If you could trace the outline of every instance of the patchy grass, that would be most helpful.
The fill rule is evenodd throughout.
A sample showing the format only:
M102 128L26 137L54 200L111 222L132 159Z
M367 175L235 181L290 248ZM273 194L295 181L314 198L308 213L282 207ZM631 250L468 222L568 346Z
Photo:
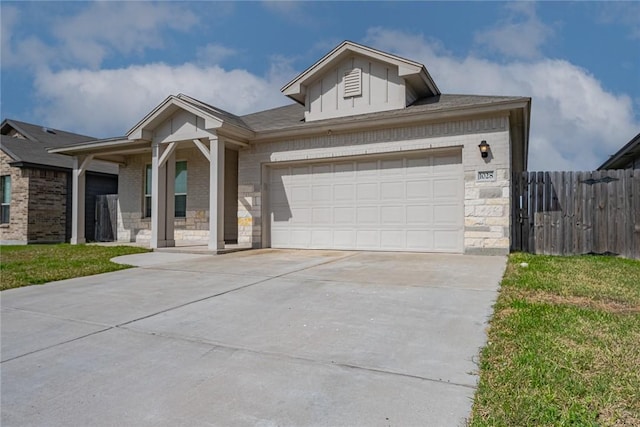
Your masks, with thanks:
M130 266L112 263L110 259L116 256L147 252L147 249L127 246L108 246L58 244L54 245L36 245L0 246L0 290L4 290L24 286L113 271L130 268Z
M640 261L598 256L558 257L523 254L512 254L510 258L488 334L488 345L481 351L480 378L469 426L639 426L640 420ZM529 267L520 266L524 261Z

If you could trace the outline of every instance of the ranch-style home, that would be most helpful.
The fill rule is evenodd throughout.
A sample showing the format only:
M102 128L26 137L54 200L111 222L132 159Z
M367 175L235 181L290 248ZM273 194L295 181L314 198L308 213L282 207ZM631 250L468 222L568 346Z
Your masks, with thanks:
M424 65L346 40L282 88L282 93L294 102L289 105L240 117L182 94L168 97L122 137L92 141L51 150L74 157L73 188L82 189L86 170L93 160L107 160L119 164L117 240L129 242L148 242L152 248L168 247L186 239L205 244L213 251L222 251L230 242L255 247L503 254L510 250L511 173L526 170L531 101L529 97L458 95L442 94ZM83 243L84 200L74 197L72 243Z

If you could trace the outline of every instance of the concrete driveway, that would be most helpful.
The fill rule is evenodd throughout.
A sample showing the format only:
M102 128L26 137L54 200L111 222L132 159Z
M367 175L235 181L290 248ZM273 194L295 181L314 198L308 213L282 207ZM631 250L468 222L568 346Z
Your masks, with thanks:
M39 426L186 426L209 425L234 426L462 426L472 405L478 349L484 344L486 324L505 265L505 257L326 251L260 250L217 256L156 253L119 257L139 268L2 292L1 391L2 426Z

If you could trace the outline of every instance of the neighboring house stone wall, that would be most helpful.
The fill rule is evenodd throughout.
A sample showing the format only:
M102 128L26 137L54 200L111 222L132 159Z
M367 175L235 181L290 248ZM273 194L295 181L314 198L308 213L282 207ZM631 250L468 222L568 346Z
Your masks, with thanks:
M187 161L187 209L185 218L176 218L174 222L174 236L176 240L205 241L209 238L209 163L199 150L190 147L190 142L183 142L184 148L178 148L175 155L176 161ZM127 157L126 165L120 167L119 172L118 233L117 241L134 241L145 242L151 240L151 223L150 218L144 216L144 178L146 165L151 163L151 153Z
M464 249L466 253L495 253L506 254L509 250L510 220L510 148L509 121L507 116L451 121L403 128L385 129L282 141L256 143L241 151L239 157L239 202L238 207L239 243L249 243L256 248L262 245L262 204L261 183L264 164L288 161L304 161L312 159L326 159L367 154L377 154L450 147L462 147L462 159L465 176ZM491 145L491 155L484 160L480 155L478 144L484 139ZM495 179L487 182L477 182L478 171L495 171Z
M13 160L5 153L0 150L0 175L11 175L11 181L10 223L0 225L0 240L6 243L22 243L26 244L28 239L27 234L29 191L29 181L28 174L23 175L23 169L8 165Z

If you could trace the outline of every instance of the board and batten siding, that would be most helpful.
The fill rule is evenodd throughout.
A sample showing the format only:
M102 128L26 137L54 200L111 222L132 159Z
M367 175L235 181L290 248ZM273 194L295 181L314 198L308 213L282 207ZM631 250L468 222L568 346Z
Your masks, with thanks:
M403 108L413 100L410 94L406 94L404 78L399 77L397 67L360 56L354 56L342 61L339 65L323 75L310 85L307 90L308 91L305 120L310 121L359 114ZM345 96L345 76L354 70L360 70L359 77L361 88L358 96Z

